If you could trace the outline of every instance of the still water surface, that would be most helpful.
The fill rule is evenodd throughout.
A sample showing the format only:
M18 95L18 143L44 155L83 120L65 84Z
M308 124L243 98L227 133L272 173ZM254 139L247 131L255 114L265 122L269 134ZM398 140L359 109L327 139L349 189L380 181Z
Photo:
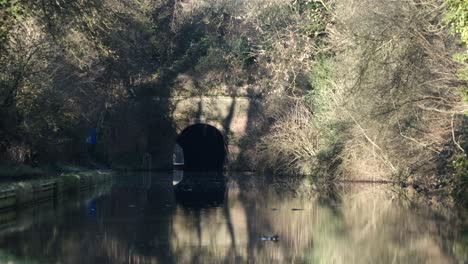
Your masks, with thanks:
M249 175L237 175L221 178L212 175L200 178L190 175L174 179L172 174L140 174L120 175L110 182L72 198L65 198L25 210L0 215L0 263L468 263L468 227L464 212L451 210L443 207L437 209L409 202L387 185L357 184L344 184L336 186L317 186L303 183L299 180L276 180Z

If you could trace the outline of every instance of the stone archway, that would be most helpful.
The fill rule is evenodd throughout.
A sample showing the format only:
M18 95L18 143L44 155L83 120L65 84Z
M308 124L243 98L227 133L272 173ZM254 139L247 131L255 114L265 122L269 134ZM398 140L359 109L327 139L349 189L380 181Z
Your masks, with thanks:
M226 161L227 153L227 145L223 134L215 127L207 124L199 123L187 127L177 136L176 143L183 149L184 163L184 171L219 171L223 170Z

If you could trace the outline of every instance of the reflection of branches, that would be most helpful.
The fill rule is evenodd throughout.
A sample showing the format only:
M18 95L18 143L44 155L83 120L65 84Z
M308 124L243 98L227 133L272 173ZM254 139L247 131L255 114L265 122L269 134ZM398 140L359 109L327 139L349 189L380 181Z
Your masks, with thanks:
M339 189L338 190L338 185L332 182L316 182L315 186L318 188L314 191L316 191L318 195L320 201L327 203L329 205L334 205L338 204L342 202L342 195Z
M231 240L231 246L234 252L234 254L237 254L236 245L236 238L230 212L229 207L229 197L227 197L224 203L223 208L223 212Z

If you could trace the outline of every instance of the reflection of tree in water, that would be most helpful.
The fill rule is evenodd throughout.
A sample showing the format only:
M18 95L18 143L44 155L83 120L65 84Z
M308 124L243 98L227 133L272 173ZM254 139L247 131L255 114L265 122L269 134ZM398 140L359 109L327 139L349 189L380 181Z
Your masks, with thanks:
M18 212L17 219L15 224L16 228L9 230L2 230L2 237L0 241L0 247L9 252L7 255L0 254L0 263L18 263L36 263L38 259L45 263L54 261L56 258L67 259L67 263L75 263L90 262L96 258L92 248L96 243L86 243L96 240L93 232L94 228L89 229L87 225L94 217L83 210L88 209L86 204L108 194L112 186L112 183L105 183L95 188L81 192L78 197L73 196L69 197L63 197L58 200L49 202L44 204L39 204ZM77 223L72 219L80 217L85 214L88 218L82 223ZM100 228L101 224L96 221L96 229ZM89 254L87 254L87 249L91 249Z
M291 227L291 221L287 213L291 212L290 207L287 212L283 210L279 213L270 209L278 206L282 207L289 197L276 195L266 187L267 183L255 178L242 179L241 184L231 180L228 185L228 198L222 208L214 208L196 211L178 208L174 218L173 226L174 230L172 243L174 252L179 263L208 262L225 262L229 263L246 262L254 260L259 262L271 259L278 261L288 260L292 248L297 237L293 237L288 234L293 228L292 233L301 236L303 227L297 223ZM275 232L279 232L283 242L267 244L259 240L261 235L271 235ZM308 215L301 214L300 221L305 225L308 220ZM310 238L306 237L302 239L307 247ZM281 226L277 225L278 219L283 219ZM296 222L293 216L292 222Z
M435 228L432 218L415 217L409 208L401 207L391 200L391 194L385 191L385 187L376 185L314 185L316 191L303 195L286 190L282 192L277 182L253 177L233 179L229 184L227 205L233 224L236 251L228 250L233 247L225 223L213 220L222 218L222 214L216 210L205 211L197 222L205 234L202 238L202 247L190 247L198 239L193 227L187 227L184 216L175 216L174 235L174 254L181 257L178 261L189 264L193 256L197 256L197 262L201 260L228 263L255 261L260 262L264 261L284 263L321 262L345 263L354 262L360 263L383 262L424 262L434 259L442 263L451 262L451 254L443 251L444 246L438 244L439 229ZM266 243L259 241L259 236L278 234L281 240L277 243Z
M236 239L226 195L226 177L221 173L185 173L184 179L175 186L175 193L176 199L179 205L174 215L172 247L178 263L206 263L205 257L212 255L211 250L216 248L217 256L219 257L236 255ZM219 254L220 250L224 254Z
M113 190L113 194L100 200L102 211L100 215L101 227L94 233L101 233L103 237L99 240L92 237L83 240L91 246L89 255L94 253L104 259L104 262L117 263L175 263L170 248L170 229L172 218L172 212L174 208L174 199L172 191L172 180L167 177L159 177L149 185L143 184L148 182L147 177L128 176L133 180L116 186ZM90 263L99 263L92 260Z
M50 211L47 221L41 221L3 236L0 245L12 255L21 258L27 256L47 262L65 261L69 263L238 263L244 262L301 263L322 262L345 263L410 263L429 262L446 263L466 261L466 219L447 210L439 210L436 215L424 206L403 206L393 201L387 187L378 185L318 186L304 181L302 186L295 183L289 186L301 187L305 186L313 187L316 191L300 193L281 189L282 181L248 176L234 176L228 181L226 198L222 204L217 206L194 207L176 203L172 191L172 179L157 174L148 185L148 179L134 177L132 181L117 182L111 192L95 200L95 207L88 207L83 203L78 203L66 210ZM280 242L260 241L259 236L279 234ZM94 216L83 210L96 207Z
M438 237L441 231L428 210L419 212L413 207L403 207L392 201L392 194L387 191L389 187L381 185L364 185L346 184L340 192L342 197L341 203L330 206L329 199L325 200L326 207L330 210L322 210L321 215L314 228L315 240L320 242L316 244L315 250L307 258L311 261L318 261L328 259L335 263L425 263L429 262L438 263L448 263L453 261L451 256L442 251L444 247L438 245Z

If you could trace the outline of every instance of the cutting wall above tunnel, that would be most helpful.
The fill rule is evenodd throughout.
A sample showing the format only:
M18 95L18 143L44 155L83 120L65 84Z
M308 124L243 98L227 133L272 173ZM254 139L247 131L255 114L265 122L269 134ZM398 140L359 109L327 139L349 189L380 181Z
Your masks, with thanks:
M153 97L142 99L136 99L107 114L98 141L98 151L105 163L114 168L122 168L164 170L169 170L173 168L174 161L173 156L176 144L183 148L187 155L185 162L191 170L199 170L203 168L218 169L224 166L229 170L247 169L243 157L247 151L253 151L252 146L246 139L255 140L255 135L249 134L258 123L262 114L261 101L247 96L242 97L228 96L195 96L193 97ZM200 162L200 166L191 163ZM200 154L200 150L206 151Z

